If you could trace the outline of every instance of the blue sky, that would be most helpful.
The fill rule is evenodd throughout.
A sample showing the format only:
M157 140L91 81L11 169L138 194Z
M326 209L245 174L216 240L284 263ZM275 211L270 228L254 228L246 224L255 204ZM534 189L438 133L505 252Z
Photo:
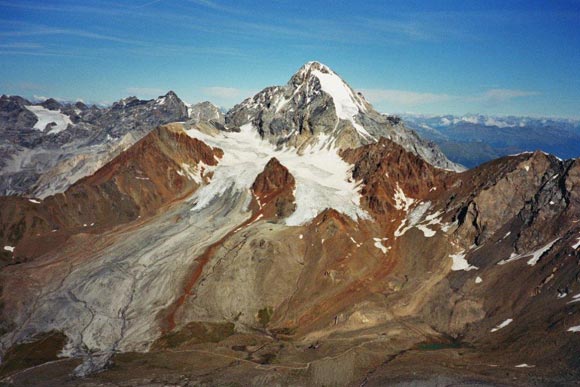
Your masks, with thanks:
M303 63L316 59L330 66L355 89L363 92L379 111L386 112L515 114L519 115L580 117L580 1L508 1L426 1L301 1L297 0L239 1L200 0L63 1L0 0L0 93L34 96L50 96L70 100L81 99L90 102L111 102L130 95L153 98L171 89L188 102L208 100L227 108L267 86L284 84Z

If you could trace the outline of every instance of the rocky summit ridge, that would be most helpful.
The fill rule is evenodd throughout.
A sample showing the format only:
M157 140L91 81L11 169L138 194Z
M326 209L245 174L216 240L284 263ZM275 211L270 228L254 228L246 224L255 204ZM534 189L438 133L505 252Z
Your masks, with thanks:
M58 193L42 198L0 197L0 243L4 244L0 264L0 382L17 385L271 385L370 386L406 384L561 385L576 383L580 374L580 159L562 160L539 151L500 158L467 171L448 170L422 156L420 143L409 147L395 139L400 123L375 121L372 107L342 83L334 83L345 98L325 86L326 78L340 79L329 69L315 62L305 65L286 86L268 88L233 108L220 123L210 110L182 122L161 125L93 172ZM280 130L271 128L276 118L292 118L291 111L297 116ZM359 124L374 140L356 130Z
M300 149L317 141L328 147L336 147L340 149L352 148L377 141L381 137L386 137L400 144L410 151L419 155L435 166L453 170L462 170L460 166L449 161L434 144L423 140L414 132L406 127L399 118L378 113L364 98L362 94L356 92L337 74L324 64L313 61L305 64L293 75L285 86L268 87L252 97L233 107L225 116L226 125L237 127L250 123L256 127L262 137L279 146L289 145Z

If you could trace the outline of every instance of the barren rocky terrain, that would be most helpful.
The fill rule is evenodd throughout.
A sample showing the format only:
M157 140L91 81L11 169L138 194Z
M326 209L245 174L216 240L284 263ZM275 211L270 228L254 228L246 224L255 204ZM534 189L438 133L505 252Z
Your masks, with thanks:
M269 88L237 106L221 122L192 120L158 127L93 174L75 182L62 193L40 199L7 197L0 200L1 236L5 249L0 273L1 299L0 378L5 385L125 385L348 385L571 385L580 380L580 159L562 160L539 151L504 157L466 171L445 159L436 147L413 141L416 135L391 118L377 118L371 107L327 67L315 62L304 65L285 87Z

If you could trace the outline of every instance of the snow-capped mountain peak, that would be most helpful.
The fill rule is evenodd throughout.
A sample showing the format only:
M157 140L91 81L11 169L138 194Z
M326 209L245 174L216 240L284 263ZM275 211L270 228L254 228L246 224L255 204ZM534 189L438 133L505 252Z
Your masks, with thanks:
M420 139L411 131L392 118L378 113L335 72L320 62L313 61L305 64L292 76L286 85L269 87L232 108L225 116L226 127L234 130L248 124L252 124L263 138L280 147L287 146L296 148L300 151L315 143L328 147L340 149L352 148L376 142L381 137L385 137L402 145L407 149L417 153L434 165L449 169L459 168L449 162L441 152Z
M288 86L298 89L306 86L306 94L308 98L318 94L322 91L331 96L333 100L337 117L341 119L352 120L352 117L359 113L363 113L367 111L364 99L359 95L337 74L327 66L319 62L311 61L302 66L298 71L291 79Z

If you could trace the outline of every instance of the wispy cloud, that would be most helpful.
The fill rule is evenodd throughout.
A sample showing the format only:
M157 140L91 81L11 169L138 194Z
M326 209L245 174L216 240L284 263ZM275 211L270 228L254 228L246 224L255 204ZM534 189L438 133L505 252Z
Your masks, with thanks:
M66 52L62 51L61 52L57 51L45 51L31 50L27 51L21 50L0 50L0 55L24 56L52 57L85 57L84 55L80 55Z
M47 85L42 84L33 82L6 82L8 83L1 84L0 87L7 89L14 89L19 91L44 91L48 89Z
M387 103L410 107L454 101L461 101L474 103L493 104L504 102L518 98L531 97L541 95L539 92L513 89L492 88L482 93L470 95L452 95L443 93L420 92L404 90L382 89L363 89L361 91L366 98L373 103Z
M43 4L38 2L20 1L10 1L0 0L0 7L19 9L35 12L44 12L73 13L83 13L109 15L120 15L128 12L128 8L120 8L118 4L105 3L94 1L92 5L79 5L78 2L71 2L59 1L58 4Z
M36 43L24 42L11 42L9 43L0 43L0 48L3 49L38 49L44 47L41 45Z
M361 91L368 100L374 103L386 102L394 104L398 104L410 106L415 106L449 101L456 98L456 97L446 94L441 94L425 92L419 92L402 90L386 89L363 89Z
M490 89L485 92L480 96L476 97L475 96L476 100L480 100L483 102L502 102L516 98L529 97L542 94L536 91L531 91L511 89L504 89L496 88L494 89Z
M232 7L217 3L217 2L209 0L187 0L191 3L211 9L217 11L230 13L235 14L247 14L247 12L242 9Z
M209 97L214 97L222 99L235 99L246 96L250 93L252 93L247 90L232 87L214 86L206 87L201 89L203 94Z
M64 35L83 38L129 44L136 45L140 45L144 46L149 44L148 43L132 39L82 30L72 29L56 28L44 26L35 26L31 28L9 31L4 31L0 32L0 37L14 37L37 36Z

